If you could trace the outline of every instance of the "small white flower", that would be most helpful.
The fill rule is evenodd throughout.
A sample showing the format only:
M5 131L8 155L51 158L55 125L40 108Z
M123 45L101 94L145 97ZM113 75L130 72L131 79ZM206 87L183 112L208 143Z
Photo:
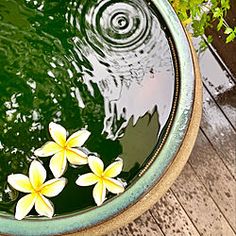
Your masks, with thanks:
M19 191L27 194L19 200L16 206L15 219L19 220L23 219L31 210L35 205L35 210L39 215L46 216L52 218L54 212L54 208L52 204L46 197L53 197L58 195L62 191L65 186L67 182L65 178L55 179L50 180L45 183L46 177L46 171L41 163L35 160L31 164L29 170L29 177L22 174L13 174L8 176L8 183L15 189Z
M35 151L34 153L36 156L43 157L53 156L50 161L50 168L55 177L61 177L64 173L66 169L67 165L67 160L74 165L83 165L88 163L87 158L87 154L86 154L80 150L75 149L82 146L90 136L90 132L84 129L76 132L69 137L67 141L66 136L66 132L65 128L58 124L51 122L49 125L49 131L53 140L53 141L48 142L40 148Z
M112 193L117 194L124 192L124 184L121 180L115 179L113 178L117 176L121 173L123 167L123 163L122 159L118 158L115 162L111 164L104 170L104 165L101 159L95 156L89 156L88 158L88 162L89 166L93 173L89 173L82 175L77 179L76 184L80 186L88 186L96 184L93 190L93 197L97 205L99 206L105 201L106 197L106 190L107 190Z

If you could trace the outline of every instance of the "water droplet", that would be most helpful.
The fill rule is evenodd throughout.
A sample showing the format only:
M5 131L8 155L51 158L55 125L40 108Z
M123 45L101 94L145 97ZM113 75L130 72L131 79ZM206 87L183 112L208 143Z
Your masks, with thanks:
M16 200L18 196L18 192L12 188L7 184L5 184L2 190L0 197L0 203L2 204L1 202L5 203L3 204L8 204Z

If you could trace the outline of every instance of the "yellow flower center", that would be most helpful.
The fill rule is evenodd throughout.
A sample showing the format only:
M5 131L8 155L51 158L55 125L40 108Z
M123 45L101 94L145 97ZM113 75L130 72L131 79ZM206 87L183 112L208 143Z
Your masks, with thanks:
M69 151L70 149L67 145L66 143L64 146L62 146L63 151Z
M41 189L43 188L40 187L36 189L34 189L34 193L38 195L39 194L41 193Z
M103 181L105 180L105 176L103 172L100 177L100 180Z
M69 151L70 149L70 147L66 146L69 144L65 144L63 147L64 152L65 151Z

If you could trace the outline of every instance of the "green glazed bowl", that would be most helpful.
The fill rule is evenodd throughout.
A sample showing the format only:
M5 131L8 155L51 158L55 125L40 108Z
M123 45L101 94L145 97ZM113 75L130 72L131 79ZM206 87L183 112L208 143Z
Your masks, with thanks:
M154 157L153 161L145 170L140 178L135 182L122 194L108 201L104 205L86 211L60 216L56 216L52 219L31 217L21 221L16 221L13 216L0 214L0 234L32 236L37 235L43 236L46 235L57 235L74 233L84 235L99 235L107 232L133 219L146 210L168 189L180 172L187 160L195 140L198 131L201 113L201 90L200 77L197 63L188 38L177 16L167 0L153 0L153 2L163 18L169 30L174 41L180 66L180 82L178 103L176 107L176 111L171 128L164 144L158 154L158 158Z

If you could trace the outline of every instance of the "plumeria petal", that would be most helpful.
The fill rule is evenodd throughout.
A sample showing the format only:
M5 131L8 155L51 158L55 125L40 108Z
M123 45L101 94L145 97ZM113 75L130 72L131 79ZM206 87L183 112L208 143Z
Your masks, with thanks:
M21 192L28 193L29 193L33 190L32 186L28 177L22 174L11 174L13 175L9 175L7 180L10 185L15 189Z
M80 176L79 177L76 181L76 184L80 186L89 186L94 184L98 182L100 178L94 174L92 173L88 173Z
M112 178L117 176L121 173L123 166L123 160L119 158L120 159L116 159L118 160L108 166L105 170L104 173L104 177Z
M101 204L105 201L106 197L105 199L106 193L106 189L102 181L99 181L95 186L93 190L93 197L97 205L98 206L103 205Z
M65 153L65 151L62 151L57 153L51 158L50 163L50 168L54 176L57 178L61 177L64 173L66 169L67 165L67 161Z
M82 130L80 130L71 135L67 141L67 142L66 146L70 148L71 147L81 147L86 141L89 137L91 133L88 131L84 129Z
M124 192L124 185L121 181L110 178L105 178L104 180L104 184L109 192L116 194L118 194Z
M45 195L47 197L52 197L56 196L62 191L65 186L67 182L68 181L64 178L59 178L61 179L53 179L46 182L44 184L42 187L41 192L41 194Z
M35 190L37 190L41 187L44 182L46 178L46 171L42 164L38 161L34 160L31 164L29 170L29 178L32 185Z
M35 209L39 215L46 216L50 218L54 215L54 208L51 202L46 198L40 194L37 198L35 204Z
M118 194L124 192L125 182L124 184L121 180L117 180L115 179L110 177L110 176L114 176L114 177L120 174L122 170L123 164L123 163L122 159L118 158L115 162L108 166L104 172L104 165L101 159L95 156L89 156L88 158L88 162L89 166L93 173L88 173L81 176L77 179L76 184L80 186L89 186L95 184L96 184L93 190L93 197L97 205L100 206L106 199L106 190L107 190L114 194Z
M104 165L101 159L95 156L89 156L88 159L88 163L90 168L95 175L96 173L96 175L101 177L102 173L103 175Z
M36 195L34 194L27 194L27 195L21 198L18 202L16 206L16 210L15 217L17 220L21 220L30 212L34 205L36 199Z
M66 140L66 132L65 128L58 124L51 122L49 125L49 131L51 135L51 136L55 142L63 147L65 146Z
M58 152L62 150L62 147L56 143L51 141L45 144L40 148L36 150L35 150L34 154L37 156L42 157L46 157L51 156Z
M71 164L78 165L83 165L88 163L87 155L83 152L74 148L71 148L66 150L66 156L68 160Z

